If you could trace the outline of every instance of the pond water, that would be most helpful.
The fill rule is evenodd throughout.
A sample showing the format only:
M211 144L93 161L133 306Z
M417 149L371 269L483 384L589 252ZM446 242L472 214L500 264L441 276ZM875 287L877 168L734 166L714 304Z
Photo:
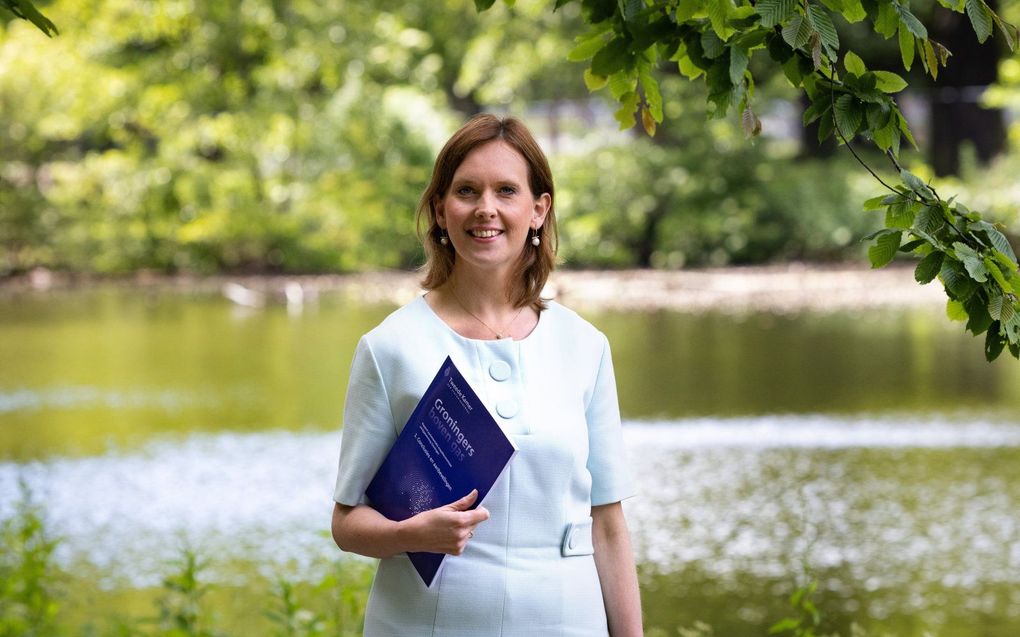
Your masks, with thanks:
M1020 369L1012 358L985 364L980 341L967 336L935 307L861 312L785 314L581 312L607 333L613 346L627 446L642 494L626 503L640 563L647 625L670 628L706 620L721 635L760 635L786 610L784 598L806 576L819 580L820 603L836 627L855 621L898 635L1014 636L1020 632ZM183 542L215 557L215 576L237 582L250 575L299 574L336 554L326 530L347 370L357 338L393 309L329 293L297 313L277 304L253 311L237 307L215 295L111 287L0 297L0 519L12 514L21 479L29 485L51 528L62 537L58 559L111 589L153 585Z

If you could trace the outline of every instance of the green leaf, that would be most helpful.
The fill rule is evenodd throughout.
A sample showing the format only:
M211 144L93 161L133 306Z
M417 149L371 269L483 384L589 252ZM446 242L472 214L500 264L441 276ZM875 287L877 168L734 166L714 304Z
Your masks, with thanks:
M1017 258L1006 236L1001 232L991 223L984 221L971 222L971 227L985 232L992 246L1009 258L1015 271L1016 265Z
M708 13L712 27L715 32L723 41L727 40L734 31L732 28L727 25L727 21L734 8L731 0L707 0L708 8Z
M608 84L610 92L614 99L619 102L623 100L625 96L636 91L637 85L636 79L632 74L621 71L608 77Z
M701 36L701 45L704 56L710 59L715 59L719 57L724 53L726 48L723 42L715 32L711 31L705 31Z
M755 6L755 10L761 17L761 25L767 28L771 28L783 22L787 17L793 13L796 5L795 0L762 0Z
M932 44L930 40L925 39L922 41L922 49L927 70L933 79L937 79L938 75L939 59L936 54Z
M632 91L624 95L620 102L620 108L614 113L614 117L620 124L621 130L632 128L635 124L635 111L637 110L638 96L636 92Z
M996 282L1004 293L1013 294L1015 289L1012 286L1006 279L1002 272L991 258L985 257L983 260L983 264L988 272Z
M900 20L910 31L915 36L922 39L927 39L928 35L926 27L911 13L908 7L902 4L896 4L896 9L899 15Z
M680 72L686 77L692 80L701 76L704 72L704 70L696 66L689 56L686 55L678 59L678 67Z
M1013 345L1020 344L1020 314L1013 313L1015 314L1007 321L1003 321L1002 326L1004 332L1011 346L1011 351L1013 351Z
M792 48L797 49L804 47L808 42L813 31L810 22L800 15L797 15L791 19L787 25L783 28L782 33L783 38Z
M626 2L622 3L622 13L625 20L629 22L638 14L644 10L645 6L644 0L626 0Z
M744 74L747 68L749 60L747 51L737 46L730 46L730 57L729 74L732 85L737 85L741 84L744 78Z
M568 60L577 62L587 60L596 54L606 43L605 33L600 30L599 32L576 40L577 44L567 55Z
M830 56L834 57L839 48L839 40L837 32L827 10L823 6L815 4L809 4L807 14L814 28L820 35L823 44L827 47Z
M1005 38L1008 46L1011 52L1016 50L1018 35L1017 27L1003 21L995 12L991 12L991 16Z
M855 135L863 120L863 110L860 105L852 95L842 95L835 101L835 123L840 134L848 140Z
M885 222L886 227L905 230L909 230L912 226L914 221L914 213L909 206L904 203L898 203L889 207L887 211Z
M986 337L984 347L985 354L987 362L992 362L1000 355L1004 348L1006 341L1002 337L1000 333L1001 328L1000 324L997 320L990 325L986 333Z
M863 205L863 211L869 211L878 210L886 205L884 201L886 197L883 195L879 195L879 196L871 198L865 201Z
M947 318L952 321L961 322L967 320L968 316L965 308L962 302L952 299L947 300L946 312Z
M975 294L963 302L969 318L967 322L966 329L975 335L979 335L987 330L993 322L992 317L988 314L987 304L983 299L981 294Z
M894 73L886 71L874 71L877 81L876 87L884 93L897 93L907 87L907 82L901 77Z
M803 125L806 126L815 121L824 114L828 112L831 107L830 101L826 95L816 95L817 99L810 104L805 110L802 117Z
M867 126L871 129L873 136L876 131L887 128L892 118L892 110L887 102L881 102L879 103L871 103L867 105L866 112L866 118Z
M904 24L900 23L898 30L898 39L903 65L905 70L910 71L914 57L914 36Z
M953 245L957 258L961 261L972 279L980 283L987 281L989 272L981 256L972 248L961 242L954 242Z
M663 121L663 102L658 83L652 74L647 70L642 70L639 76L641 84L649 110L655 122L660 123Z
M920 260L915 269L914 276L915 280L919 283L924 284L930 283L938 274L941 269L945 254L937 251L929 254Z
M583 71L583 77L585 85L590 92L593 92L605 87L608 82L608 78L592 74L590 68Z
M952 298L961 301L963 301L970 297L977 289L978 285L972 280L960 262L951 258L946 258L938 277L943 281L947 294Z
M6 4L8 9L17 16L30 22L43 32L48 38L58 34L58 30L54 23L36 9L36 8L30 1L24 0L7 0L3 3Z
M1010 297L1003 295L998 295L991 298L988 305L988 312L993 319L1004 322L1009 321L1016 313L1014 306Z
M979 43L984 43L991 36L993 28L993 23L989 8L980 0L966 0L966 12L969 18Z
M784 74L792 85L796 87L800 86L803 78L803 75L800 70L800 61L799 56L794 55L785 61L782 65L782 67Z
M830 110L825 110L822 117L818 121L818 133L817 138L820 143L832 135L835 121Z
M868 254L873 269L883 267L892 261L899 247L902 236L902 232L892 232L878 237L875 244L868 248Z
M878 146L883 150L892 150L894 144L899 138L899 132L893 121L891 121L881 128L872 130L873 139Z
M864 75L868 71L863 61L860 57L851 51L845 54L844 59L844 66L848 72L860 76Z
M867 17L867 13L860 0L843 0L841 9L832 9L841 13L848 23L852 24L863 20Z
M895 115L898 125L898 127L904 138L908 140L915 149L918 147L910 131L906 121L902 114L897 111Z
M916 216L914 228L921 233L928 235L933 235L941 229L945 224L945 218L942 213L941 208L936 205L934 206L927 206Z
M905 169L900 170L900 176L902 180L913 192L926 199L935 199L934 194L928 186L918 177Z
M922 238L920 239L915 239L906 243L901 245L898 252L905 253L910 253L922 247L930 247L930 242Z
M616 37L594 54L591 64L592 74L608 77L619 71L627 69L632 65L634 58L633 54L629 51L629 41L623 37Z
M893 2L880 2L878 8L877 15L874 21L874 30L888 39L895 35L900 23L900 19Z
M475 0L474 5L475 3L476 11L481 12L486 10L492 7L495 1L496 0Z

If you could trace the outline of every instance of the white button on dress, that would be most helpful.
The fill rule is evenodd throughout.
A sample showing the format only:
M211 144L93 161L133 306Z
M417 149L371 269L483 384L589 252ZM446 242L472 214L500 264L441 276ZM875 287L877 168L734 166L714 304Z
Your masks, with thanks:
M510 378L512 370L509 364L502 360L497 360L490 365L489 370L490 375L494 380L502 382L507 380Z

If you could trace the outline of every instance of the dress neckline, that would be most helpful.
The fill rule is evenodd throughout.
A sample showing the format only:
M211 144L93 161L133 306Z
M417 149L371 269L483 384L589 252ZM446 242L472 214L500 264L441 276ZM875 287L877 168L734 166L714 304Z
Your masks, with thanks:
M506 343L515 344L523 343L531 339L542 327L545 322L543 318L544 311L538 313L538 321L529 334L519 339L511 337L500 339L478 339L465 336L456 331L444 320L438 315L425 298L425 295L419 295L415 302L423 306L425 313L452 335L465 342L488 345L493 344L502 344Z

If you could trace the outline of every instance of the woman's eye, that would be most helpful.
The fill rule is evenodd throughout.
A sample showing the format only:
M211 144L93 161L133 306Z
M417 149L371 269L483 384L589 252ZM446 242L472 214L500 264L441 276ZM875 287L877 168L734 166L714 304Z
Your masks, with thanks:
M499 189L502 194L511 195L516 193L516 189L514 187L508 186L504 186Z
M467 186L460 186L456 191L457 194L463 196L469 195L472 193L472 189Z

